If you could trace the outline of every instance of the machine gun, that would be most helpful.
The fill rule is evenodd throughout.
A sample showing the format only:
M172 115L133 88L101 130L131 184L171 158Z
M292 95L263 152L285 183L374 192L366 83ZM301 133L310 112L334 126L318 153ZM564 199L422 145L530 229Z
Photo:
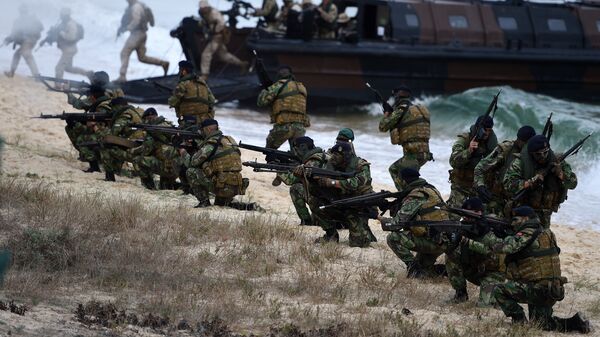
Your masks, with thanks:
M483 124L484 120L488 117L494 118L496 110L497 110L497 104L499 96L501 92L501 89L494 97L487 109L485 114L484 115L475 126L474 131L473 138L479 140L483 139Z
M46 44L52 45L54 43L58 41L60 29L60 23L58 23L50 28L47 33L45 39L40 42L36 51L38 50Z
M281 151L279 150L262 147L246 144L244 144L240 141L238 145L241 148L257 152L260 152L266 155L265 159L268 163L275 162L283 164L289 164L300 165L300 160L297 156L289 152Z
M319 209L337 208L368 207L377 206L382 214L389 210L392 214L392 208L398 205L399 201L403 199L409 192L393 192L382 190L382 191L339 200L332 201L329 205L320 206ZM371 214L370 218L377 218L376 214ZM388 201L392 198L396 199L393 201Z
M131 124L130 126L133 128L153 132L177 136L181 137L185 139L201 139L202 135L197 132L189 130L185 130L175 127L163 126L148 124Z
M511 228L510 223L504 220L498 218L492 217L478 213L473 211L460 208L450 207L443 208L448 212L458 215L462 217L474 219L480 224L487 226L491 230L493 231L496 236L501 237L505 237L511 232Z
M256 60L255 62L256 72L260 82L263 89L267 89L269 87L273 84L273 82L266 71L264 64L262 60L258 55L256 51L257 50L252 51L255 56Z
M366 81L366 86L374 93L377 100L379 102L382 107L384 113L389 113L393 112L393 108L388 102L383 99L382 95L367 82Z
M268 163L248 162L243 162L242 165L252 167L254 172L284 173L289 172L295 169L300 164L272 164ZM312 177L324 177L336 179L345 179L354 177L356 173L354 172L342 172L326 169L315 167L308 167L304 167L307 176Z
M50 114L40 114L40 116L33 117L31 118L44 119L59 119L67 121L67 123L72 122L79 122L83 123L93 121L97 121L101 122L105 121L109 121L113 118L112 114L106 113L68 113L64 112L61 114L52 115Z
M228 24L231 29L235 29L238 22L237 17L242 17L246 19L250 19L250 12L255 10L254 6L250 3L242 0L228 0L226 1L233 3L230 9L226 11L221 11L221 13L228 16Z
M476 224L467 224L457 220L442 220L440 221L411 221L403 222L400 224L392 224L389 222L383 221L381 224L382 230L387 231L398 231L409 228L414 227L425 227L428 229L434 229L437 233L446 232L450 232L461 231L471 233L475 233L476 229Z
M48 90L58 92L66 93L70 93L82 95L88 94L90 88L90 84L84 81L76 81L56 78L47 76L38 75L33 78L45 85ZM56 84L60 84L67 88L61 89L57 88ZM47 82L52 82L55 84L53 85Z
M150 83L160 90L164 91L165 92L172 93L174 90L175 89L168 86L153 80L145 79L144 82L146 82Z
M552 112L551 112L547 119L543 129L542 135L545 136L549 143L551 137L553 133L553 122L551 121L553 114Z
M559 156L557 158L555 165L559 165L568 157L572 155L576 155L582 147L585 141L593 135L591 133L583 138L566 151L566 152ZM535 180L532 183L534 184L538 182L538 175L541 175L542 178L548 175L552 169L554 165L549 165L534 177ZM513 201L517 201L523 197L527 191L526 187L518 191L512 199Z

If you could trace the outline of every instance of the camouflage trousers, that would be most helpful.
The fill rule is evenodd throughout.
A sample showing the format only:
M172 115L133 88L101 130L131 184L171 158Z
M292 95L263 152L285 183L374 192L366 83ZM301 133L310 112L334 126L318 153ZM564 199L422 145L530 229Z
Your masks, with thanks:
M127 151L115 146L113 147L107 147L103 148L100 152L101 161L106 173L120 174L123 165L125 161L129 161L131 160L130 156Z
M240 172L222 172L212 177L207 177L201 169L195 168L188 168L186 172L186 178L195 197L201 202L208 201L210 192L216 196L215 203L217 205L223 205L228 204L232 201L234 196L246 194L244 193L249 184L249 180L242 178Z
M413 168L419 170L427 161L431 160L431 155L428 153L405 153L403 157L394 162L389 168L389 172L397 190L400 191L406 186L400 175L400 171L405 168Z
M349 245L352 247L368 247L372 239L372 233L368 225L368 218L364 216L361 216L349 210L339 211L332 209L322 210L318 208L326 203L319 201L313 197L310 201L310 209L312 213L314 224L319 226L328 234L337 233L337 227L347 227L349 231Z
M451 192L449 197L446 202L449 207L461 208L463 203L469 198L477 196L477 192L473 189L466 189L456 184L451 184ZM460 217L453 214L449 214L451 219L459 219Z
M564 289L557 280L555 286L550 286L550 281L538 282L539 283L527 282L509 281L505 283L496 285L493 292L496 301L506 316L511 317L524 317L524 309L517 303L527 303L529 311L529 319L535 322L545 329L553 329L557 326L556 318L552 316L553 310L553 305L558 301L562 300L564 296Z
M152 178L155 174L160 176L162 180L163 179L174 180L179 176L180 164L177 158L173 158L161 160L153 156L138 156L133 159L134 164L139 171L139 174L142 179L147 178Z
M448 278L451 285L455 290L466 289L466 280L480 287L479 297L477 305L481 307L493 306L495 303L493 292L495 285L503 283L505 279L504 273L497 271L489 271L485 270L485 263L481 261L470 261L465 258L461 258L462 254L457 251L461 249L459 246L455 251L446 254L445 266L448 274Z
M277 149L286 141L290 142L294 139L305 135L306 131L303 123L287 123L283 124L275 124L268 134L266 141L266 148ZM291 149L291 142L290 147Z
M304 185L301 183L291 184L290 188L289 193L297 214L300 219L302 224L310 224L312 221L312 217L307 206L306 195Z
M420 237L414 236L411 232L401 231L393 232L387 236L387 244L395 254L399 258L406 264L407 268L417 262L429 275L434 275L434 265L438 257L444 253L444 247L438 244L430 238L425 236ZM416 251L416 256L411 253Z
M80 159L87 162L100 161L100 153L98 147L94 146L83 146L79 144L86 142L101 142L102 136L98 134L94 133L83 133L78 136L75 143L78 145L76 147L79 151Z

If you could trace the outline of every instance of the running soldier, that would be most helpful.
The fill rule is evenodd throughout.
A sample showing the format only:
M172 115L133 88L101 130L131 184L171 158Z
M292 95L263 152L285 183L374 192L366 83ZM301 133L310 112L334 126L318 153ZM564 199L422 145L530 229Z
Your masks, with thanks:
M12 43L14 47L18 46L13 56L10 70L3 73L9 78L13 77L22 56L24 58L33 76L38 76L39 74L38 68L32 54L33 49L40 37L43 30L43 25L34 14L29 12L29 8L25 4L19 6L19 16L15 20L10 35L4 39L4 44L7 45Z

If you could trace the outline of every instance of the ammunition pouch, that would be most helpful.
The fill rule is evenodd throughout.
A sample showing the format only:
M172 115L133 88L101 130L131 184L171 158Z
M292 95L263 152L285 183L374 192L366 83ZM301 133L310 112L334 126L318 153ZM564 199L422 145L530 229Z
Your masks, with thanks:
M453 169L449 170L450 182L459 186L470 191L473 187L474 179L474 170L467 168L460 168L458 169Z

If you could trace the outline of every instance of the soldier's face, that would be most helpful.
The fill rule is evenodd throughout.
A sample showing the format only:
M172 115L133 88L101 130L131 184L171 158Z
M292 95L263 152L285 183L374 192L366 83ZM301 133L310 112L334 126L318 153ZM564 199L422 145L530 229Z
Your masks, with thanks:
M532 156L537 163L542 164L547 162L549 154L549 150L551 150L547 147L539 151L537 151L532 153Z
M484 128L483 139L483 140L487 140L490 136L493 130L492 128Z
M332 155L331 160L331 161L334 167L339 168L345 167L345 157L343 153L341 152L336 152Z

